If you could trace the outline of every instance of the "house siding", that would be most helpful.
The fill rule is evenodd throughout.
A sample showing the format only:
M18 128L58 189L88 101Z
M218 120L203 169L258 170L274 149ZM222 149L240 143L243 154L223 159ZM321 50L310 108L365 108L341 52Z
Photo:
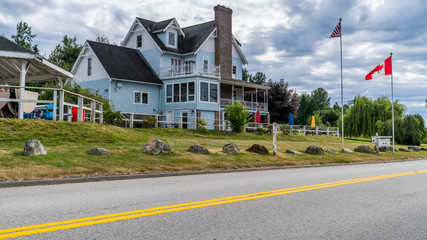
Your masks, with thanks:
M142 54L147 61L151 67L159 77L160 74L161 64L159 59L161 58L161 53L159 49L153 49L149 50L141 51Z
M100 79L88 81L84 81L78 84L83 88L87 88L91 89L95 92L98 92L103 98L108 99L109 99L109 78L102 78L104 79Z
M119 81L124 85L119 89L115 89L117 81L112 81L111 86L111 99L115 107L121 110L119 111L140 114L145 114L154 115L159 114L159 104L158 100L160 96L159 93L160 86L141 83L136 83L123 81ZM148 104L134 104L134 92L136 91L142 92L146 92L149 94L148 99Z

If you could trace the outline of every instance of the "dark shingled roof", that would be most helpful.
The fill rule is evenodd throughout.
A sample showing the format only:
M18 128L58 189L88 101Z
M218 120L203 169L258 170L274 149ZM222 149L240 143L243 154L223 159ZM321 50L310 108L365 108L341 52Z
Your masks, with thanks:
M152 32L155 32L160 30L164 30L170 23L170 22L174 20L174 18L173 18L171 19L170 19L159 22L152 24L151 29Z
M94 52L110 77L119 79L128 80L157 84L162 84L158 77L151 68L145 59L139 51L139 50L123 47L117 46L96 42L91 41L87 41L91 48Z
M141 18L137 18L144 27L148 32L157 44L161 50L166 51L184 54L194 52L198 49L209 36L210 33L214 30L216 26L214 21L204 23L188 27L182 29L185 35L185 37L180 36L178 39L178 49L166 47L162 41L152 32L164 29L173 19L171 19L159 22L155 22L145 19Z
M34 54L34 52L23 47L8 39L2 36L0 36L0 51L10 51L17 52L30 53Z

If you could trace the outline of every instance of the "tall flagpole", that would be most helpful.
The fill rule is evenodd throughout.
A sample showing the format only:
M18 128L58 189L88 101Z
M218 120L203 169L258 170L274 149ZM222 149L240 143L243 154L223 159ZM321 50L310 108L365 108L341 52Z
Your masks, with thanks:
M342 121L342 151L344 151L344 118L343 113L344 115L343 95L343 77L342 60L342 26L341 24L342 18L339 18L340 24L340 52L341 70L341 109L342 117L341 115Z
M393 145L393 153L395 153L395 139L394 122L394 101L393 84L393 79L392 62L392 52L390 53L390 57L391 77L391 85L392 101L392 129Z

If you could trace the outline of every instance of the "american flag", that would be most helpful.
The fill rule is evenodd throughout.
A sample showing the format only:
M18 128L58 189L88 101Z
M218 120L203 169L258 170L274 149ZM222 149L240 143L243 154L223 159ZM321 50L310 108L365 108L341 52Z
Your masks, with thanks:
M330 38L337 37L341 37L341 20L335 28L330 37Z

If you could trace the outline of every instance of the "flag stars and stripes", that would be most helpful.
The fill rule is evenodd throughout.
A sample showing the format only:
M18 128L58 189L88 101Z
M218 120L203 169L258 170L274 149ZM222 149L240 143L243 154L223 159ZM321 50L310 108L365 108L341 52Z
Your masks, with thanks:
M330 37L330 38L337 37L341 37L341 21L340 21L335 28Z

